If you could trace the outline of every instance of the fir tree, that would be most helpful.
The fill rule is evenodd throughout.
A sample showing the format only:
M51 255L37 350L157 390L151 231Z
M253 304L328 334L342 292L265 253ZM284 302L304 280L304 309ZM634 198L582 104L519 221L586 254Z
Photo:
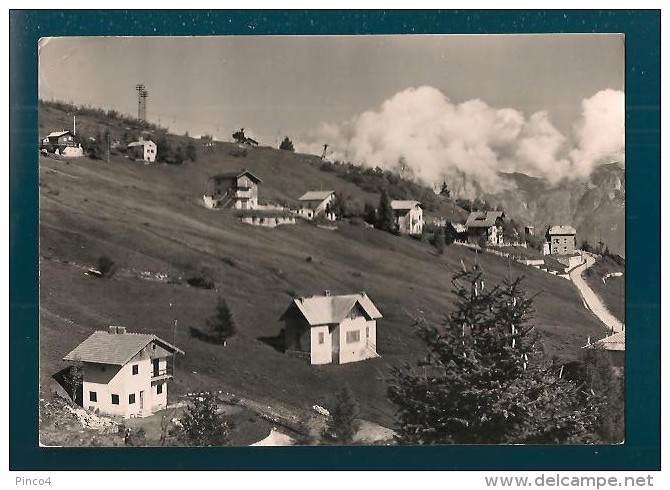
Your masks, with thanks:
M359 406L350 387L345 384L336 395L334 405L330 411L330 416L327 427L327 434L338 443L343 444L347 444L351 443L360 426L359 415Z
M528 318L532 303L520 287L521 278L495 287L485 287L481 270L476 267L471 271L460 273L453 280L454 292L458 299L455 310L439 328L421 322L419 332L428 349L427 355L415 366L408 364L392 369L388 392L390 399L397 407L398 439L401 444L475 443L480 444L519 443L573 443L594 442L598 407L596 397L583 391L577 384L558 375L555 367L544 362L535 344Z
M395 232L395 220L389 197L385 190L382 190L377 215L377 220L375 225L378 229L389 232Z
M218 446L225 445L228 441L228 425L223 416L219 413L216 398L210 393L194 395L191 401L180 420L182 428L179 434L179 438L190 445L197 446Z
M294 151L294 146L291 140L290 140L287 135L280 144L279 149L293 152Z
M234 318L226 302L225 298L221 297L218 301L215 314L209 321L209 326L218 339L225 341L236 333L237 329Z

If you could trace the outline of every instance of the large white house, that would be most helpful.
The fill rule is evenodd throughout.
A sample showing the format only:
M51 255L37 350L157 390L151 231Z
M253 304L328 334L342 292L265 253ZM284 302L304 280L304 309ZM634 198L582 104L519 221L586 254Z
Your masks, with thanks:
M141 139L139 141L131 142L127 147L129 157L136 160L141 160L148 163L152 163L155 162L157 154L157 145L153 141Z
M220 208L230 208L248 210L259 208L258 197L258 184L263 181L245 168L244 170L218 174L211 176L207 179L203 196L203 201L206 207L211 209Z
M287 353L296 353L309 359L311 364L350 363L378 356L376 348L376 320L383 317L366 293L331 296L327 290L324 295L294 299L280 319L285 322L284 339Z
M83 407L108 415L127 418L149 416L154 412L166 408L168 401L167 381L172 377L172 368L167 359L177 353L185 354L181 350L156 336L151 334L127 333L125 327L110 326L108 331L96 331L64 357L64 361L81 362L83 374L82 397Z
M423 217L423 210L421 205L418 201L412 200L392 200L391 204L397 229L400 234L413 235L420 235L422 232L424 222Z
M330 210L329 206L335 199L335 192L331 190L324 191L308 191L299 198L299 203L300 207L298 211L298 215L307 219L312 219L323 214L327 219L334 220L336 216Z

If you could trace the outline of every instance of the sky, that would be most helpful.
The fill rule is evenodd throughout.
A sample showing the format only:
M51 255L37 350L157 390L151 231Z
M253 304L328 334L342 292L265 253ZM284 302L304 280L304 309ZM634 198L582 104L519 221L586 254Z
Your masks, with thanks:
M299 151L319 153L324 142L330 143L330 157L390 168L401 164L413 169L418 178L428 181L465 174L495 187L495 171L522 171L556 181L569 176L585 176L602 160L623 161L624 40L622 36L577 34L540 35L267 36L47 38L40 44L39 97L113 109L129 114L137 114L136 83L144 83L149 93L146 117L177 133L210 134L227 141L234 130L241 127L262 144L275 145L285 136L290 136Z

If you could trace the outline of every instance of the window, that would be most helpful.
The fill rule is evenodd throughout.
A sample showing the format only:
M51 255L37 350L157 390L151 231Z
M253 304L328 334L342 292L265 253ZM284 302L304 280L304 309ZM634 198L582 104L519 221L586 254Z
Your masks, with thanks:
M369 336L369 327L366 327L366 338L369 338L370 334Z
M119 395L117 394L112 394L111 397L111 401L113 405L119 405Z
M324 332L319 332L318 335L318 342L319 344L323 344L325 340Z
M132 366L132 375L137 375L139 372L139 366L137 364Z
M156 385L156 393L158 394L162 394L163 390L163 386L162 383Z
M90 401L93 402L97 402L97 392L91 391L90 394Z
M134 393L129 395L129 404L134 404L135 402L135 395Z
M360 331L356 330L354 331L350 331L346 332L346 342L349 343L355 343L360 341Z

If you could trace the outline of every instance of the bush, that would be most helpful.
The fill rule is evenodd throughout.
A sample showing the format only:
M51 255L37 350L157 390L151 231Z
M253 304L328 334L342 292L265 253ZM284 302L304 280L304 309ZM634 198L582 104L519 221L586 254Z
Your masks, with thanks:
M114 261L109 257L104 255L99 257L97 263L97 269L101 273L103 277L112 277L116 271L117 267Z
M185 280L188 285L199 288L206 289L215 289L215 282L211 277L209 273L205 268L201 268L198 272L192 272L187 276Z

